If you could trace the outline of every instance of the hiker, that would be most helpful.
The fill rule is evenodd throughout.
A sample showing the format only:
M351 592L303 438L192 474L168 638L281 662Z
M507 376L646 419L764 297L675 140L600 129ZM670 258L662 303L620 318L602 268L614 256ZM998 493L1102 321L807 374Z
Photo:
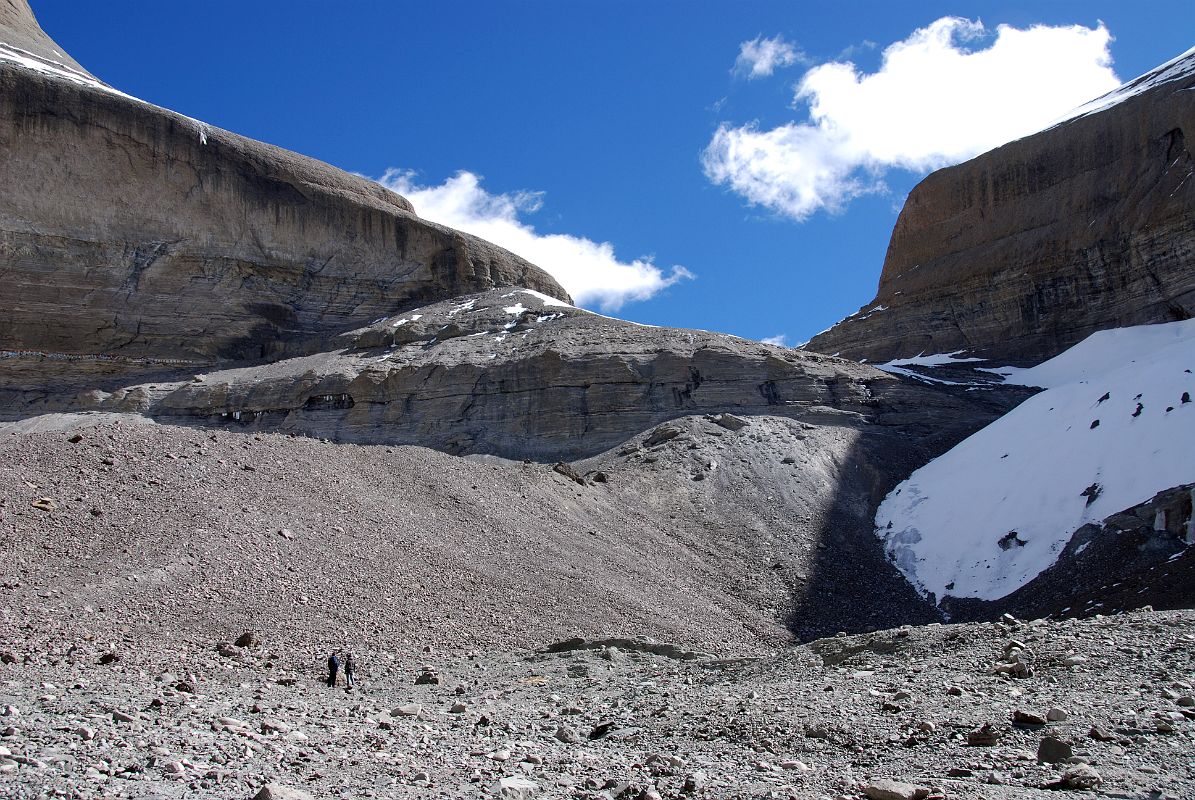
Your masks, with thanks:
M327 681L328 687L335 687L340 665L339 660L335 651L328 656L328 669L329 673Z
M355 670L356 666L353 654L351 652L347 654L345 662L345 673L347 688L352 689L355 685Z

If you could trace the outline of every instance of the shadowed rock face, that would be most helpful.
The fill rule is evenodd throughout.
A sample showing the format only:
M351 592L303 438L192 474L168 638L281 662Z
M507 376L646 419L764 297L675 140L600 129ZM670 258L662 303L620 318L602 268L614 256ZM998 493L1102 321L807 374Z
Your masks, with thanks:
M962 350L1006 361L1042 361L1100 329L1185 319L1195 314L1195 165L1191 151L1195 129L1195 51L1139 79L1121 101L931 175L912 191L894 229L876 298L857 313L810 341L808 349L873 361Z
M524 285L563 299L569 297L550 276L521 258L477 238L419 219L408 201L374 183L297 154L241 137L123 95L95 80L64 55L40 29L22 0L0 2L0 98L0 259L6 282L0 305L0 349L212 362L269 359L294 340L317 341L407 306L504 285Z

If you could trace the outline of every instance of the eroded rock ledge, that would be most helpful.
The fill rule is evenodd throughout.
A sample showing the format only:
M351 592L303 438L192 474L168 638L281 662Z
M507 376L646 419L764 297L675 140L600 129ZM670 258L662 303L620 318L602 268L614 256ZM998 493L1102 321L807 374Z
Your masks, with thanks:
M137 412L167 422L287 431L344 442L418 444L455 454L479 453L549 461L589 457L670 419L698 414L778 415L818 424L891 427L935 447L950 442L1008 408L976 396L957 396L912 384L866 366L709 332L649 327L603 317L530 290L497 289L388 316L336 338L334 350L248 367L196 373L193 366L159 381L101 390L84 369L73 372L78 382L53 394L9 394L19 416L61 411ZM39 356L11 356L15 373L36 384L38 370L55 371L58 362Z

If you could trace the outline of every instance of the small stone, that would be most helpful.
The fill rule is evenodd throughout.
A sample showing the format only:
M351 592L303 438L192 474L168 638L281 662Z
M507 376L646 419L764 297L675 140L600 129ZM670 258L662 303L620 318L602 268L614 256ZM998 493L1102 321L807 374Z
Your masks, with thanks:
M564 743L573 744L580 742L581 738L578 732L570 726L562 726L557 729L554 735L556 739Z
M685 794L694 794L703 790L708 782L708 777L706 773L702 771L696 771L686 776L683 784L682 791Z
M80 726L74 730L74 734L85 741L90 741L94 739L96 735L95 729L85 726Z
M263 718L260 722L260 729L263 734L285 734L290 733L292 729L290 725L280 720L269 718Z
M1036 757L1039 762L1056 763L1064 762L1073 757L1073 750L1070 744L1054 737L1047 736L1043 738L1039 744Z
M969 746L993 746L997 744L1001 736L1000 731L991 723L984 723L981 727L970 731L967 735L967 742Z
M1089 731L1088 736L1096 741L1107 742L1117 741L1117 736L1106 731L1098 727L1094 726Z
M505 748L503 748L489 753L485 756L494 761L501 762L505 762L510 760L512 754L510 750Z
M750 424L745 420L728 413L722 413L720 414L706 414L705 419L730 431L735 432L740 430Z
M391 715L395 717L419 717L423 709L421 705L416 703L412 703L396 707L391 711Z
M259 792L253 796L252 800L314 800L313 796L305 791L285 785L272 783L264 785Z
M136 718L132 715L117 709L118 710L113 710L111 715L114 721L127 723L134 722Z
M950 686L947 690L947 695L952 696L961 696L964 694L964 690L958 686Z
M468 711L468 707L466 704L461 702L457 702L452 705L449 710L449 713L456 714L462 714Z
M1069 716L1065 710L1057 707L1051 707L1046 714L1046 719L1051 722L1066 721Z
M1060 781L1061 788L1076 790L1092 789L1102 781L1102 776L1092 767L1086 764L1078 764L1069 768L1064 772Z
M1027 711L1023 709L1017 709L1012 712L1012 721L1014 725L1023 726L1043 726L1047 724L1047 718L1035 712Z
M236 647L245 648L252 648L257 646L261 643L254 633L249 631L246 631L237 638L234 643Z
M1072 655L1063 659L1063 666L1077 666L1086 663L1087 659L1085 656L1079 655Z
M509 800L524 800L538 796L540 791L539 785L533 781L522 777L513 776L499 779L491 788L492 793L501 798L505 798Z
M418 675L414 681L415 685L438 685L441 683L441 679L434 671L424 670Z
M99 663L102 665L108 665L119 661L119 655L113 652L107 652L100 656Z
M910 784L888 779L877 779L860 785L860 790L871 800L921 800L929 796L929 789Z

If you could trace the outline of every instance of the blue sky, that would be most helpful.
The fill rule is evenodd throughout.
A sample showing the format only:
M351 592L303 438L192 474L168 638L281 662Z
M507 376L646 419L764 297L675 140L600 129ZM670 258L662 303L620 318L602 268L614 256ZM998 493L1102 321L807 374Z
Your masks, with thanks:
M953 122L985 113L972 105L976 97L990 98L1000 120L1111 79L1090 54L1100 44L1120 80L1127 80L1195 46L1195 5L1188 2L850 3L790 2L386 2L318 3L305 0L185 3L120 0L90 3L32 1L45 30L95 75L126 92L230 130L321 159L407 190L422 213L466 214L486 232L509 233L547 259L587 294L586 304L635 321L801 341L861 307L874 293L892 225L907 192L931 167L966 156L945 152L956 139L961 152L990 148L982 130L947 130ZM922 84L915 70L886 69L885 51L896 43L910 43L945 16L971 21L948 25L945 59L996 51L990 58L942 62L976 69L932 68ZM1050 38L1004 36L999 25L1023 32L1034 26L1077 26ZM820 102L829 122L810 119L810 102ZM799 173L808 157L825 180ZM767 52L779 59L770 75L760 57ZM964 76L962 85L939 84L941 75ZM760 147L775 147L771 161L759 161Z

